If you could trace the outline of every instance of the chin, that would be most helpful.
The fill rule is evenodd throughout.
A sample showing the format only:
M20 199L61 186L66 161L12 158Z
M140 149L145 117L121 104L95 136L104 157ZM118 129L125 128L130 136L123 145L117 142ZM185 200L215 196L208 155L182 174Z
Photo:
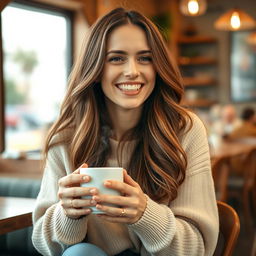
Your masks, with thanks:
M127 105L119 106L125 110L132 110L135 109L133 110L141 108L142 105L138 105L140 104L136 105Z

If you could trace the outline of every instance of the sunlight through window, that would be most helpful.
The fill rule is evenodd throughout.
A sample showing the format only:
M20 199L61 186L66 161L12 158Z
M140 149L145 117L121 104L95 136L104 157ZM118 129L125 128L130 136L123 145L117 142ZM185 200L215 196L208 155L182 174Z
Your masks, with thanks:
M68 22L66 17L59 14L46 11L40 11L36 9L22 8L20 6L10 5L3 10L2 15L2 33L3 37L4 67L5 99L5 119L6 129L5 133L6 149L7 152L28 151L40 150L47 131L49 127L56 118L59 112L60 104L63 98L66 87L68 74L68 43Z

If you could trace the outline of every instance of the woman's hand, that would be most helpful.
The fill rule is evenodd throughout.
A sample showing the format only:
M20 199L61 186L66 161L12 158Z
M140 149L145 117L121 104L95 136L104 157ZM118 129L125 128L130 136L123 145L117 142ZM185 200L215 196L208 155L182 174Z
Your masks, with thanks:
M86 164L84 164L72 173L64 177L60 178L58 183L59 187L58 192L58 197L65 213L69 218L77 219L84 215L87 215L91 213L91 209L87 207L95 206L96 203L90 199L84 199L80 196L93 196L98 194L98 190L95 188L90 188L80 187L80 183L85 183L90 181L90 177L86 175L80 173L80 168L85 168L89 166Z
M99 217L108 221L115 222L123 223L132 224L136 222L140 219L144 212L147 204L147 199L141 188L138 183L133 180L127 173L124 169L124 182L115 181L113 180L105 182L104 185L109 188L119 191L121 194L121 196L106 195L102 194L95 195L91 198L97 203L96 208L100 210L105 212L107 214L98 214ZM117 205L117 207L109 206L104 204L112 204Z

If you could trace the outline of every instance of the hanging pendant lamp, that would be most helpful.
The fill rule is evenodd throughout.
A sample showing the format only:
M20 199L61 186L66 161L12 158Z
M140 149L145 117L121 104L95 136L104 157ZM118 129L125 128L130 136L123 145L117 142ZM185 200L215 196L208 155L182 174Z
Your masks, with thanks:
M180 10L183 15L188 16L198 16L203 14L207 11L206 10L207 5L206 0L181 0L180 5Z
M238 8L234 8L225 13L220 17L216 21L214 25L215 28L219 30L230 31L234 31L250 29L256 27L256 23L254 19L246 13L240 9Z

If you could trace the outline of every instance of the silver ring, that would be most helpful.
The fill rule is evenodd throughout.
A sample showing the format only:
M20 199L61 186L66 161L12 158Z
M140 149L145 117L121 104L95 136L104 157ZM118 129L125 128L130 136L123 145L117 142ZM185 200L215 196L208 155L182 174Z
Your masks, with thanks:
M122 208L122 211L120 215L118 216L123 217L125 216L125 208Z
M70 202L71 208L75 208L73 205L73 199L71 199Z

